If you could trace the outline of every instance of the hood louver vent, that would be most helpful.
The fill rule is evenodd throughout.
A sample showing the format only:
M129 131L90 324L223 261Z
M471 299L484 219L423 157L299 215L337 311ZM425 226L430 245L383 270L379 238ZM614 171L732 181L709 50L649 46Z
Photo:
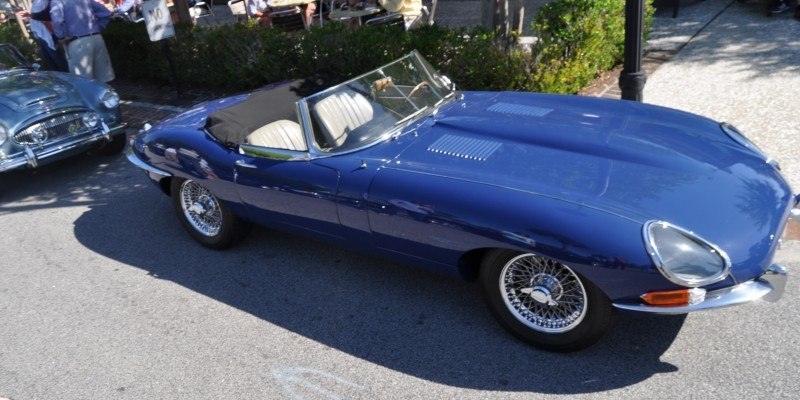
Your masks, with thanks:
M544 117L553 111L553 109L524 105L508 103L498 102L489 107L487 111L510 115L514 115L534 117Z
M40 103L50 100L59 98L59 94L52 94L50 95L49 95L34 99L29 101L25 103L23 107L27 107Z
M426 149L434 153L479 161L484 161L500 148L501 144L493 141L462 137L453 135L443 135Z

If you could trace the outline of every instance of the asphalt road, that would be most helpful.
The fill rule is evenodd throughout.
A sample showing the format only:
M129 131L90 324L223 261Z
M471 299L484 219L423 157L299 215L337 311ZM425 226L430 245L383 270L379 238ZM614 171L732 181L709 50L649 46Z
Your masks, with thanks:
M800 349L795 331L800 320L797 285L791 285L780 304L759 303L684 317L620 317L610 335L587 351L564 355L547 353L525 346L505 333L485 310L477 283L469 284L265 229L255 229L241 245L224 252L205 250L184 234L166 198L121 156L107 158L85 155L34 171L19 171L0 176L0 225L4 229L0 265L0 397L15 399L176 398L531 398L559 395L570 397L656 398L701 395L708 398L795 397L800 391ZM787 261L797 271L797 259Z

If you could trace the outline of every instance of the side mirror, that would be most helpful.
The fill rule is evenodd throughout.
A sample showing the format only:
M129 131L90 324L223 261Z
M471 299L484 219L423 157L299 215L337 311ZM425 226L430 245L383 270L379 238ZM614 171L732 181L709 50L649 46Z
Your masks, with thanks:
M448 77L444 75L440 75L440 80L444 85L448 87L452 90L455 91L456 89L455 85Z
M31 63L31 67L36 71L39 71L41 69L41 65L37 63L33 63L32 65Z

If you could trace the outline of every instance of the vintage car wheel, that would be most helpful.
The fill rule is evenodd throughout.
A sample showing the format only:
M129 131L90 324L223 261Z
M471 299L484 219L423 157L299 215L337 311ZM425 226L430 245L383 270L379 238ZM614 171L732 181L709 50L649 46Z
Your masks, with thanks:
M126 146L127 138L125 134L119 134L112 137L110 141L99 146L95 152L97 154L109 156L118 154L122 152Z
M487 255L482 264L481 279L489 307L499 323L517 337L532 345L546 350L562 352L579 350L593 344L603 336L610 328L614 313L610 300L593 284L580 276L567 266L545 257L529 253L522 253L506 250L498 250Z
M215 249L221 249L232 246L244 231L246 227L230 210L225 204L218 199L207 189L195 181L176 178L171 181L171 189L173 205L185 229L195 240L204 246Z

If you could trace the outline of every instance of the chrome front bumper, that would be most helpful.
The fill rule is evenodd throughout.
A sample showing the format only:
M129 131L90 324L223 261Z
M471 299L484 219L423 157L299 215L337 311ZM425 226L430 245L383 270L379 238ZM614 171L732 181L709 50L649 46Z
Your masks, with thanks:
M151 179L157 182L158 181L163 178L170 177L173 175L166 171L161 170L150 165L146 163L139 158L134 151L134 147L130 145L126 153L127 159L135 166L145 171Z
M25 146L23 152L14 155L4 159L0 159L0 172L3 172L25 166L37 168L39 160L46 159L87 145L102 140L110 141L112 136L116 135L120 131L126 129L127 123L122 123L109 129L104 123L103 129L86 136L49 147L44 147L41 151L36 151L30 147Z
M655 306L642 303L638 304L616 303L612 304L617 308L625 310L661 314L681 314L695 311L727 307L746 303L761 299L771 302L779 300L783 294L788 274L786 268L776 264L769 268L759 278L729 287L713 291L707 292L704 300L696 304L683 306Z

